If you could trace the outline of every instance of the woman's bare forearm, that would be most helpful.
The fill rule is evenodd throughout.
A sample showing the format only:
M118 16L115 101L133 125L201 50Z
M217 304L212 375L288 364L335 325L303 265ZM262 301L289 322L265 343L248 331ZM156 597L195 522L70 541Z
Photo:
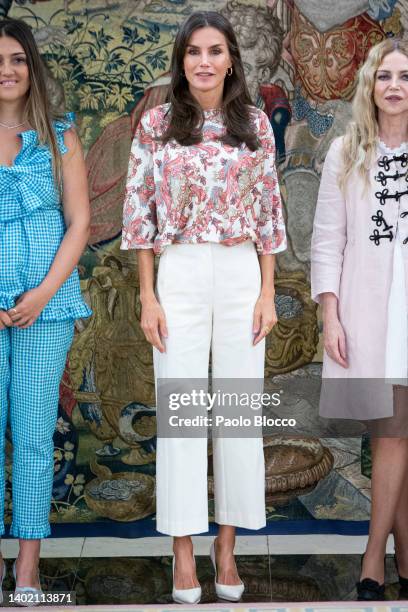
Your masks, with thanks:
M138 269L139 273L140 293L140 299L141 303L155 299L154 286L154 254L153 249L138 249L137 252Z
M259 255L259 261L261 272L262 283L261 288L261 295L265 297L274 297L275 293L274 284L275 256L272 253L271 255Z
M47 274L41 283L40 286L51 298L68 278L78 263L87 243L89 236L89 225L83 223L78 225L73 224L67 230L50 268Z
M62 210L66 227L65 234L47 274L40 285L41 288L49 298L53 296L73 271L85 249L89 238L91 213L89 200L86 168L80 141L75 131L70 130L64 134L64 142L69 152L63 155L62 163L63 179Z

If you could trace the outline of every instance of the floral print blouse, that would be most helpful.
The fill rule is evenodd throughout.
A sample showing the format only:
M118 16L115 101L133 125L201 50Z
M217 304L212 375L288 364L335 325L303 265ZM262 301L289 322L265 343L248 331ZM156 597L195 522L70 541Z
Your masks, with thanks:
M286 249L286 238L280 194L275 165L275 148L273 132L267 116L262 110L252 107L254 126L261 145L254 153L244 144L234 147L219 141L225 130L220 109L204 111L204 121L201 143L184 147L173 140L165 144L156 138L163 133L170 104L163 104L145 112L138 125L131 149L124 209L121 249L153 248L156 254L160 254L168 244L176 243L191 243L214 242L229 246L251 238L260 254L274 254Z

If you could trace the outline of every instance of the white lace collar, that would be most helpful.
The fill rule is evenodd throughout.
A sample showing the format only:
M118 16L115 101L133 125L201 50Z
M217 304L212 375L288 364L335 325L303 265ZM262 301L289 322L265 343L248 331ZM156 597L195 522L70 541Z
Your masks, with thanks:
M408 153L408 142L404 142L400 144L398 147L392 148L388 146L381 140L379 140L378 143L378 147L380 151L383 155L392 156L398 156L403 154L404 153Z

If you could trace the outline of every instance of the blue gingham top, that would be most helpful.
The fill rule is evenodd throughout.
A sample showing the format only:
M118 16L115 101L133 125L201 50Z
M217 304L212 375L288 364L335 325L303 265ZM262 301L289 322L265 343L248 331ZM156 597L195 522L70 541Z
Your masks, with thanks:
M53 177L51 152L48 146L39 144L36 130L28 130L20 134L22 146L12 166L0 166L0 309L7 310L15 306L15 301L22 293L39 285L49 270L66 231L60 196ZM44 321L57 321L88 317L93 313L81 296L78 271L76 267L72 273L44 308L38 319ZM54 127L61 155L68 151L64 143L64 132L72 126L74 115L68 112L65 121L54 121Z

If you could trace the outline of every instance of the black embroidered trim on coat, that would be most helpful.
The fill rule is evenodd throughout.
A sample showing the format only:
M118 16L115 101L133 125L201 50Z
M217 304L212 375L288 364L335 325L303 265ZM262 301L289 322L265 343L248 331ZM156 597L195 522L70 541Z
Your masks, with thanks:
M395 174L391 175L387 175L383 172L381 171L375 176L375 180L381 183L382 186L386 186L387 182L387 179L397 180L400 178L405 177L405 179L408 183L408 173L399 173L398 170Z
M400 192L396 190L393 194L387 186L388 181L396 181L405 176L405 181L408 182L408 172L403 173L399 172L399 167L395 171L390 170L392 162L401 162L401 168L406 168L408 165L408 152L400 155L389 156L385 155L377 161L378 167L383 169L378 172L375 176L375 180L381 184L384 188L380 191L375 192L375 196L381 206L385 205L387 201L394 199L398 204L403 196L408 194L408 190ZM376 227L373 231L369 238L376 246L380 245L382 240L386 240L393 241L394 235L392 230L394 226L388 224L381 209L379 209L371 218L374 222ZM402 218L408 217L408 211L400 213ZM408 243L408 236L403 242L404 245Z
M393 232L391 231L394 225L388 225L381 209L378 209L376 215L372 215L371 219L374 221L377 227L381 228L381 232L389 232L380 234L380 232L378 229L374 229L372 234L369 237L371 241L373 241L376 246L379 246L381 239L387 239L391 242L393 238Z
M376 214L371 217L372 220L375 221L376 226L379 227L384 226L382 230L383 231L385 232L393 228L393 225L388 225L383 214L383 210L379 209Z
M380 245L380 240L383 239L387 239L391 242L393 238L393 232L391 231L390 230L388 234L380 234L378 229L373 229L373 234L369 237L371 241L373 241L376 246Z
M394 162L401 161L401 167L407 167L408 165L408 153L403 153L402 155L389 157L385 155L378 161L378 165L380 168L384 168L385 172L390 170L390 163L394 161Z
M380 192L376 192L375 195L376 198L379 199L381 205L384 205L387 199L395 199L398 203L401 197L401 196L406 195L408 194L408 190L402 192L398 192L398 191L392 194L389 194L389 189L385 188Z

